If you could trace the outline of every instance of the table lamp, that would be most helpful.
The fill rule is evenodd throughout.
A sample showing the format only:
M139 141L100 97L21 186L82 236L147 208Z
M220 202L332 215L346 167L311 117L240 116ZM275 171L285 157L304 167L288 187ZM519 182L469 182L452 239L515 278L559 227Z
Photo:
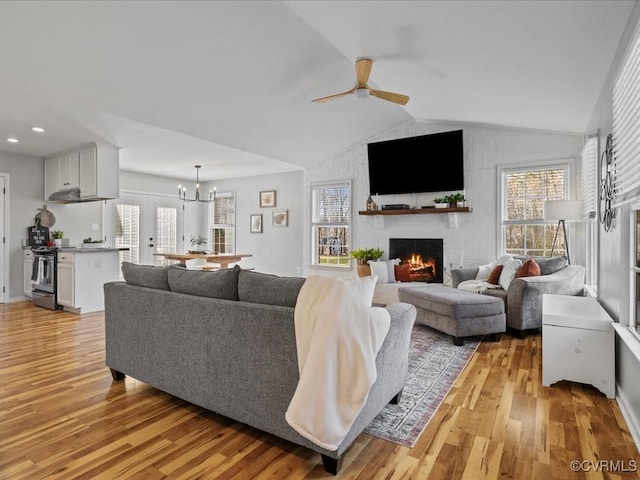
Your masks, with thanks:
M544 220L557 220L558 222L553 242L550 256L553 256L553 254L559 230L562 226L565 242L567 261L570 265L569 244L565 224L566 221L581 221L583 217L582 206L582 201L576 200L548 200L544 202L543 211Z

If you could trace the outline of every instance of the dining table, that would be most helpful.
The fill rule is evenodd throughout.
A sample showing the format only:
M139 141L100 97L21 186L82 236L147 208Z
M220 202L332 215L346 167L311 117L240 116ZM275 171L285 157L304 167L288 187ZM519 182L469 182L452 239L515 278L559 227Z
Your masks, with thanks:
M183 262L196 259L205 260L206 263L219 265L220 270L229 268L229 265L240 261L244 258L251 257L253 254L226 254L222 253L218 254L214 253L187 253L182 253L184 254L176 253L156 253L153 255L162 257L166 259L175 260ZM214 268L206 266L202 268L205 270Z

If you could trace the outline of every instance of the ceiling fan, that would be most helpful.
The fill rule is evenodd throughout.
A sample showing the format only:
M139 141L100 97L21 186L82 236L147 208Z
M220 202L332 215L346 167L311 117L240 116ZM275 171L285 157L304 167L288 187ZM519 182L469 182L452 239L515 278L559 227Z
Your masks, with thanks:
M402 105L406 105L409 100L408 96L396 93L386 91L378 90L368 87L367 83L370 75L372 64L372 60L368 58L358 58L355 63L357 80L355 85L352 89L345 92L315 99L311 102L322 103L351 94L353 94L358 98L365 98L370 95L385 100Z

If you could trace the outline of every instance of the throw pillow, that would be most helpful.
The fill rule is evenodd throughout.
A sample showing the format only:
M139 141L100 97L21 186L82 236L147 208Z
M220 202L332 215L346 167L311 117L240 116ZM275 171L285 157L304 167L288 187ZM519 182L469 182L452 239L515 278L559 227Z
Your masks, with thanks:
M168 272L168 280L171 291L179 293L237 301L238 299L238 279L240 267L236 265L232 268L218 270L209 272L205 271L191 270L180 268L171 268Z
M539 264L532 258L528 258L522 265L519 269L516 274L516 278L526 277L533 276L539 276L541 271Z
M287 307L295 307L298 295L306 279L301 277L285 277L272 274L251 271L244 269L240 269L238 277L238 299L245 302L284 306Z
M371 276L378 276L378 283L389 283L389 279L387 263L384 261L371 261L371 259L368 263L371 269Z
M407 262L403 264L395 265L394 270L396 280L400 282L412 282L411 275L411 266Z
M509 259L503 266L498 283L505 291L507 291L511 282L512 282L515 277L517 272L522 265L522 261L518 259Z
M148 265L140 265L129 262L122 262L122 272L125 282L133 285L163 290L170 290L168 279L168 273L169 266L163 267Z
M364 303L365 306L370 307L372 306L373 298L376 284L378 279L376 275L371 275L371 276L348 278L344 280L348 287L352 289L360 301Z
M388 283L396 283L395 270L395 266L397 266L400 262L400 258L395 258L397 259L393 259L386 261L388 276Z
M489 275L487 279L487 283L495 285L498 285L499 280L503 269L503 265L501 264L497 264L499 265L494 266Z
M478 272L475 278L477 280L484 281L488 281L489 276L491 272L495 265L494 263L489 263L491 264L480 265L478 268Z

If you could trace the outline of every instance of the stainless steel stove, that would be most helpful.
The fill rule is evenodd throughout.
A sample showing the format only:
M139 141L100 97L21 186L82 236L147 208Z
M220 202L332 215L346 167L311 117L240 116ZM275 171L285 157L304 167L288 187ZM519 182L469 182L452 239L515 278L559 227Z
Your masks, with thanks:
M32 279L32 302L37 305L54 310L62 309L62 306L57 303L57 248L46 246L34 246L30 248L34 254L31 281Z

